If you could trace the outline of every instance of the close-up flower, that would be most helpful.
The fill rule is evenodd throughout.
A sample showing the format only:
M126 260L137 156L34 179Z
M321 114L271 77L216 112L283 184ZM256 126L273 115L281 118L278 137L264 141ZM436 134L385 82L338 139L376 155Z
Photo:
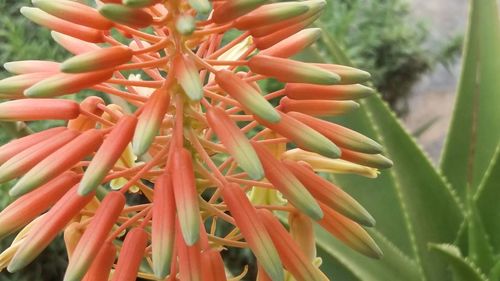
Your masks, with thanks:
M0 183L17 179L8 192L14 201L0 213L0 238L18 233L11 245L0 254L0 269L16 272L30 264L62 232L69 259L64 281L134 280L138 277L150 280L215 281L244 279L248 268L239 268L239 276L227 270L222 253L230 249L249 249L255 257L258 269L257 280L331 280L320 270L321 258L316 251L315 224L353 250L376 259L384 255L365 229L375 225L375 219L353 197L327 178L340 174L353 174L361 177L376 178L380 170L392 167L392 161L382 155L382 146L361 133L331 121L336 117L359 109L358 100L376 93L367 84L371 77L368 72L347 66L303 61L293 56L316 42L323 30L311 26L327 4L322 0L276 2L263 0L109 0L103 1L32 0L33 7L21 7L21 13L30 20L52 31L52 39L74 56L62 62L31 60L7 62L3 67L13 75L0 81L0 121L63 120L65 125L37 132L10 142L0 148ZM85 98L79 102L73 95L84 91ZM270 80L280 86L271 90L266 85Z

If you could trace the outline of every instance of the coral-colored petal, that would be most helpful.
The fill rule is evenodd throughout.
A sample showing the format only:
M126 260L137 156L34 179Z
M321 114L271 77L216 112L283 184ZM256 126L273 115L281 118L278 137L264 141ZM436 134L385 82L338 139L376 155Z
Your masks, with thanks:
M113 46L115 47L104 48L97 50L78 55L69 59L65 61L61 65L61 71L67 73L77 73L95 71L111 68L118 66L122 64L126 63L131 60L133 53L131 49L127 47L123 46Z
M115 260L117 250L115 246L110 242L106 242L100 249L98 254L94 260L91 266L82 281L107 281L111 270Z

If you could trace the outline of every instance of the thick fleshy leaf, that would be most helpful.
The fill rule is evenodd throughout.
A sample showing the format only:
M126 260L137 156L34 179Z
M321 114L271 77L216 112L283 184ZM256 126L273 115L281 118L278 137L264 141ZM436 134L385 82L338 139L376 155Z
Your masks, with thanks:
M498 91L500 87L500 80L497 75L500 71L500 58L497 53L500 48L500 24L497 0L473 0L471 4L468 30L465 42L465 50L461 77L458 93L451 125L442 157L441 169L461 198L465 198L467 187L476 190L489 164L500 138L500 131L496 124L500 124L500 112L499 108L500 98Z
M488 237L496 253L500 250L500 237L498 234L500 231L500 221L497 219L500 215L500 209L497 203L500 190L500 145L498 145L495 153L491 160L490 165L483 177L483 181L478 189L474 199L480 219L486 231Z
M454 278L453 280L460 281L486 281L488 280L479 270L474 264L462 256L459 249L456 246L448 244L431 244L430 248L438 253L443 256L450 265L451 266Z

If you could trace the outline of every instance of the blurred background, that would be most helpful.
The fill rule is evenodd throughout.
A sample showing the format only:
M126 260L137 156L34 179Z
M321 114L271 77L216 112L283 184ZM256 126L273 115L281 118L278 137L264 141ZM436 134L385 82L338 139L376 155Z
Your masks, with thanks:
M374 86L382 93L385 99L436 164L438 160L452 113L453 103L460 71L461 46L467 18L468 0L442 0L438 1L398 0L328 0L328 5L317 25L328 32L329 38L339 44L353 61L355 65L372 73ZM51 40L49 31L33 24L20 15L19 8L30 3L26 0L0 0L0 62L28 59L39 59L61 61L70 55ZM0 281L15 280L60 280L66 265L66 254L61 240L55 243L28 269L17 274L0 273ZM23 130L4 124L0 132L0 143L5 143L17 134L23 134ZM227 253L237 267L250 262L252 258L249 254L235 254ZM319 43L306 52L308 57L321 56L322 47ZM10 200L3 187L0 192L0 208L4 207ZM29 125L33 130L37 131L55 124L44 122ZM0 79L9 75L0 66ZM11 238L1 242L2 249L10 244ZM254 280L249 272L248 280Z

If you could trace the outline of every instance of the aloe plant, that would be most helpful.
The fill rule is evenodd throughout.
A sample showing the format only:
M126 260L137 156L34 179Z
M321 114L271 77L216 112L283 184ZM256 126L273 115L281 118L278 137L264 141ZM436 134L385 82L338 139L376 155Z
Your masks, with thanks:
M351 176L337 176L332 180L342 185L370 211L377 220L377 228L370 231L385 253L383 260L371 260L354 253L318 229L318 247L325 271L331 270L338 280L368 280L372 281L411 280L450 280L471 281L500 280L500 263L496 258L500 252L500 208L497 203L497 195L500 190L500 131L498 127L500 120L500 96L498 92L500 81L496 76L500 73L500 59L497 54L500 49L500 23L498 19L498 9L496 0L471 0L468 32L465 39L463 69L452 122L439 168L434 167L426 155L378 96L362 101L364 110L350 116L344 123L378 140L387 149L386 154L395 161L395 165L391 172L383 174L377 181L368 181ZM349 59L328 33L323 33L324 50L335 62L350 65Z

